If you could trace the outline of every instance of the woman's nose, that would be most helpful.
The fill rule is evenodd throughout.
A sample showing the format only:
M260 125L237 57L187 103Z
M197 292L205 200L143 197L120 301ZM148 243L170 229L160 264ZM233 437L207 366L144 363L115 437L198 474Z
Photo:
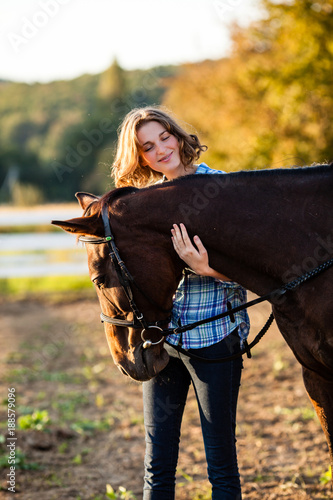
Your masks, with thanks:
M157 146L157 150L158 154L164 154L166 152L165 145L162 143L158 143Z

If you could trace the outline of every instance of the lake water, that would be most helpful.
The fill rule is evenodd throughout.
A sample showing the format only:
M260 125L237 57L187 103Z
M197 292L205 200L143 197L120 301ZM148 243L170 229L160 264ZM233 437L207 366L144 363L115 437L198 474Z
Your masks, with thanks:
M77 275L88 275L87 259L84 245L76 242L76 236L63 232L51 233L6 233L0 234L0 278L46 276ZM48 224L52 220L63 220L83 215L79 206L72 207L46 206L36 209L21 210L1 207L0 212L0 227L19 225Z

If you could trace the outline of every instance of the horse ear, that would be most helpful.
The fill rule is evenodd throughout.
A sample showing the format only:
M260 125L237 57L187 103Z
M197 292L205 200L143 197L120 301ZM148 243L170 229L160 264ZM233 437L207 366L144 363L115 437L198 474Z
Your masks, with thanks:
M68 220L62 221L52 220L50 224L58 226L67 232L71 233L82 234L90 234L92 233L91 228L91 224L88 223L90 218L91 217L83 217L79 218L75 218Z
M99 198L96 196L89 193L81 192L77 192L75 195L82 209L84 210L93 202L98 200Z
M97 221L97 215L92 215L90 216L75 218L63 221L59 221L55 220L51 221L51 224L61 227L64 231L81 235L88 235L86 234L94 235L97 231L98 226ZM85 210L94 202L99 200L99 197L96 196L89 193L81 192L74 194L78 200L80 205L83 210Z

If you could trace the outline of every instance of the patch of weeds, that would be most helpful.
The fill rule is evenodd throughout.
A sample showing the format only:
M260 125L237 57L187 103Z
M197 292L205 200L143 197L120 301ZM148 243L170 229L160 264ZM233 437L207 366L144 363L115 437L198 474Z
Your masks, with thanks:
M19 351L13 351L8 354L5 362L8 364L20 363L26 359L27 359L27 355Z
M272 477L266 476L268 475L263 475L260 473L252 479L254 480L253 481L258 483L262 482L266 482L272 479L270 478Z
M286 482L284 486L288 487L288 485L292 487L297 487L301 486L304 490L305 486L305 482L304 479L302 475L298 473L295 473L291 478L291 480Z
M84 375L88 380L92 380L93 379L105 370L107 366L105 362L100 362L93 365L87 365L83 367L82 371Z
M111 426L109 420L94 421L87 419L85 419L71 424L71 429L78 433L82 435L85 434L91 434L96 431L101 431L110 430Z
M39 430L44 430L51 424L51 420L46 409L41 411L37 410L30 414L24 415L19 417L17 421L18 424L18 428L23 430L30 429Z
M135 426L136 425L143 425L144 421L144 419L143 415L139 414L133 414L130 419L130 421L131 425Z
M82 408L90 403L90 393L86 392L73 391L65 394L57 394L55 399L52 403L52 409L58 413L57 420L69 424L71 429L82 435L87 433L91 434L97 430L100 431L109 430L114 423L113 418L105 418L101 420L79 419L78 415L83 413Z
M207 492L200 492L194 493L193 500L211 500L211 493L210 488L207 488Z
M6 381L12 383L22 383L31 382L35 381L39 379L39 375L38 371L33 368L23 367L19 367L21 368L15 368L11 370L8 371L4 376L4 381Z
M56 400L52 402L52 408L59 413L59 419L67 421L76 419L77 411L78 408L89 404L89 397L88 393L84 393L77 391L73 391L66 393L62 394L57 393Z
M67 452L69 447L68 443L66 442L61 443L58 447L58 452L61 454L63 454Z
M186 478L186 481L191 482L189 483L193 482L193 477L186 473L181 469L179 469L178 472L185 480Z
M120 486L116 492L109 483L106 486L106 498L112 500L136 500L136 498L133 493L132 491L127 491L125 487Z
M332 480L332 469L330 465L330 468L325 472L321 474L320 479L320 483L323 484L327 484L331 482Z
M95 400L95 404L98 408L102 408L103 407L105 403L103 394L97 393L99 394L96 394Z
M278 406L274 407L274 412L278 415L284 415L289 416L287 423L292 424L298 421L303 421L316 420L316 413L314 408L308 407L300 407L289 409L291 408L285 408Z
M60 487L64 486L62 479L55 473L50 473L45 479L45 483L50 486L56 486Z
M83 457L89 454L92 450L89 448L85 448L81 451L82 452L78 454L72 459L72 463L76 465L81 465L83 462Z
M30 406L20 405L18 405L17 408L17 413L20 415L25 415L30 414L34 412L34 408Z
M36 463L30 463L26 462L26 455L19 449L21 448L16 448L15 453L15 465L16 469L25 470L36 470L43 469L41 468L43 467ZM9 461L9 455L4 453L0 455L0 469L3 469L8 467Z
M59 382L67 384L68 383L79 384L82 382L82 378L80 375L76 374L71 374L64 372L51 372L44 370L39 373L39 378L41 377L43 380L53 382Z
M317 417L316 413L314 408L308 407L299 408L300 412L300 416L302 420L306 421L311 420L315 420Z
M81 465L82 463L82 454L80 453L76 455L71 461L73 464L77 465Z

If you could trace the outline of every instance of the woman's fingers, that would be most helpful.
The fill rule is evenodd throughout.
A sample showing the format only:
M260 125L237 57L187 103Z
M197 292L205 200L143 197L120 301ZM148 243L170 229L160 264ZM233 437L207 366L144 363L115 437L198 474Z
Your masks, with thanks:
M180 225L174 224L171 230L172 236L172 242L175 250L180 258L196 273L203 276L211 276L224 281L231 281L227 277L216 271L210 267L209 262L208 253L199 236L195 235L193 238L194 245L188 235L185 225L181 223Z
M192 243L188 235L185 225L182 222L180 225L180 230L182 239L185 246L192 246Z
M178 225L174 224L171 230L172 234L172 240L174 248L180 258L186 262L190 267L192 269L199 274L204 274L206 269L208 266L208 254L203 244L197 235L193 237L194 245L192 242L187 232L185 225L183 224Z
M186 229L184 224L180 224L180 227L174 223L172 231L171 229L173 243L176 250L181 253L181 256L193 253L196 250L191 241L189 237Z
M200 239L197 235L193 237L195 244L198 250L200 255L203 255L207 253L207 251Z

